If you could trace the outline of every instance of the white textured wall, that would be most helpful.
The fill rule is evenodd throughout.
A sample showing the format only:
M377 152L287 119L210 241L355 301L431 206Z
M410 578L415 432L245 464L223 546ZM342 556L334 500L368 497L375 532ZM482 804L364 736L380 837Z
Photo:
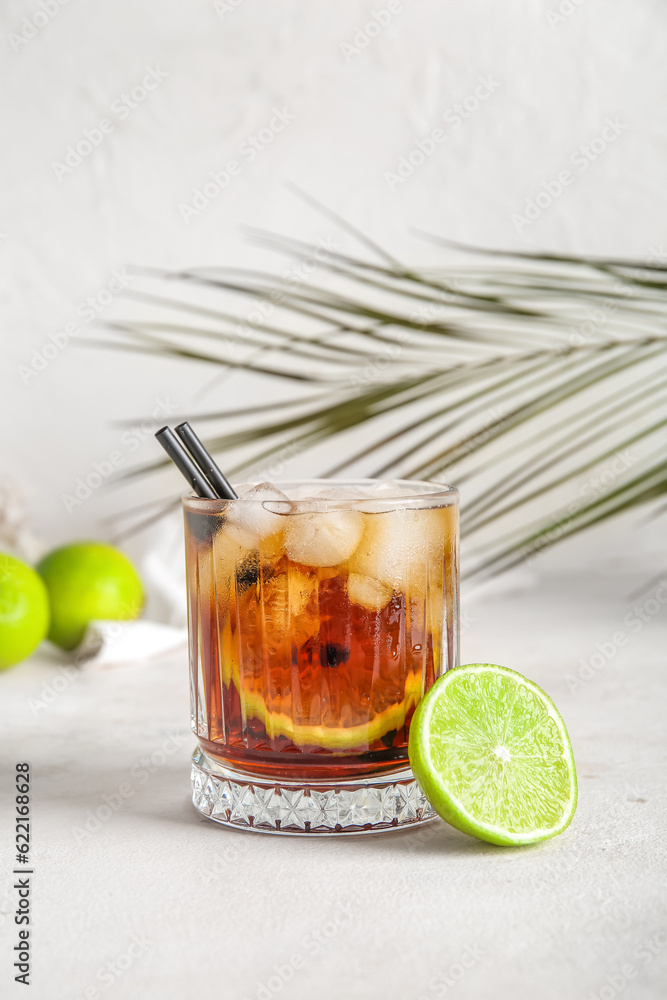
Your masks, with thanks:
M126 463L136 459L111 421L146 414L165 396L184 407L210 375L203 369L67 347L34 377L20 372L68 322L84 323L76 307L106 286L114 270L129 262L162 265L255 262L256 252L245 244L238 227L244 222L307 237L323 235L332 228L286 191L284 181L296 182L408 258L433 259L433 252L409 235L410 227L422 227L476 243L646 256L665 241L667 123L667 7L659 0L573 0L542 2L535 0L405 0L386 27L362 49L350 49L382 1L233 0L71 0L60 8L57 0L6 0L1 6L3 150L0 221L3 292L0 471L20 477L29 491L37 530L52 540L97 533L103 502L97 494L70 516L60 497L120 445ZM241 165L227 189L187 224L178 206L192 201L193 190L232 159ZM574 180L538 219L518 232L511 217L565 168ZM385 175L436 127L447 136L434 154L404 182L390 185ZM98 146L70 173L52 165L104 118L111 123ZM269 123L276 108L295 117L251 163L240 144ZM604 152L583 171L576 150L601 134L608 118L619 123ZM131 112L121 111L122 94L141 84L149 67L164 77ZM454 108L476 92L489 95L464 122ZM25 17L45 9L55 11L27 42ZM240 397L239 381L225 383L226 401ZM155 454L149 438L137 455Z

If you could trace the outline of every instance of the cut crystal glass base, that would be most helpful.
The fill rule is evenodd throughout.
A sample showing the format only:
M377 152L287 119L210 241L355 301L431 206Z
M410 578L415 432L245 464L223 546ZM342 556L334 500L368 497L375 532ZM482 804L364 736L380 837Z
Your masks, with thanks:
M352 834L381 832L421 825L435 818L436 814L419 787L409 767L393 773L346 781L275 782L232 771L197 748L193 756L191 774L194 805L202 815L227 826L259 832L295 835Z

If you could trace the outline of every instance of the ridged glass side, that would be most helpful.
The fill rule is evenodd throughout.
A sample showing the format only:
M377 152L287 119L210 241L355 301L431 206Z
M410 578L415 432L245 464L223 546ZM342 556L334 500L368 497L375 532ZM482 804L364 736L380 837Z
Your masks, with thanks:
M270 531L255 536L244 521L240 526L221 509L212 514L186 513L192 724L205 756L238 775L239 784L262 780L277 782L273 788L308 788L313 781L328 781L332 786L321 794L334 794L338 783L357 779L367 784L406 769L409 722L420 699L443 671L456 664L458 641L458 527L456 506L450 503L425 509L354 512L355 542L345 558L334 565L317 565L295 559L294 528L286 528L287 519L303 515L274 516ZM293 522L299 530L329 533L340 547L348 543L334 534L338 524L324 510L321 521ZM353 804L343 827L356 826ZM383 805L381 824L389 821Z
M193 756L191 780L193 803L200 813L226 826L261 832L310 835L379 832L421 825L436 818L436 814L408 769L392 775L391 780L376 778L367 779L362 783L348 782L329 788L312 785L287 784L271 785L243 777L233 771L223 769L199 750Z

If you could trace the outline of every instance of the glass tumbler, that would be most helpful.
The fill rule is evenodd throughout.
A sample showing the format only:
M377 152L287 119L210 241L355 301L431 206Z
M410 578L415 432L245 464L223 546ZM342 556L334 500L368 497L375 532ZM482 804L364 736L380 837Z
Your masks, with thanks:
M424 823L435 815L412 775L408 759L409 722L420 699L444 671L457 665L458 629L458 495L455 489L435 483L315 480L254 487L235 500L206 500L189 493L184 496L192 726L198 742L192 761L193 803L201 813L224 825L263 832L314 835L384 831Z

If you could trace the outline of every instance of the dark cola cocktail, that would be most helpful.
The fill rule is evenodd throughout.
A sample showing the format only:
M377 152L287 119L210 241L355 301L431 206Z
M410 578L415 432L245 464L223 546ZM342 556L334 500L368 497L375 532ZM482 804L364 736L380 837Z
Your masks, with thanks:
M419 700L444 670L456 665L458 621L458 510L456 490L433 483L315 482L247 487L236 500L208 500L189 495L184 497L191 667L192 723L199 745L193 761L194 802L202 812L223 823L268 831L317 833L388 829L430 819L432 812L409 770L407 750L410 719Z

